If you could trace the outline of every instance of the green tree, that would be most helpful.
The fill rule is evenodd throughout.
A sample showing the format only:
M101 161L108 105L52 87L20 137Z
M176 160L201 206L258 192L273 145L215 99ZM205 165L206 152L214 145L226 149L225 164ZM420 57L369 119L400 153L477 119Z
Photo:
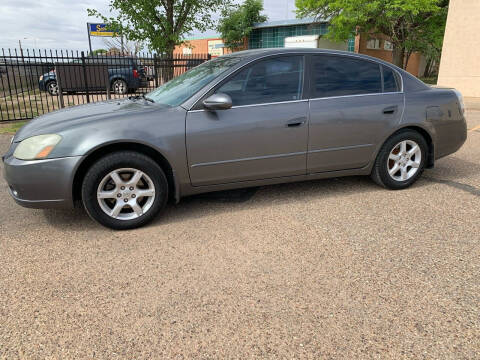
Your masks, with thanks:
M408 61L408 53L426 48L428 44L432 42L431 34L435 33L435 42L443 38L442 23L444 28L448 6L448 0L376 0L372 1L358 0L296 0L297 12L298 16L314 16L318 18L329 19L330 25L328 37L337 40L346 40L349 36L361 33L380 33L388 36L393 45L393 61L397 66L405 68Z
M88 9L88 15L98 17L130 41L145 42L151 50L171 56L176 45L180 45L186 35L194 30L204 31L214 26L212 15L218 10L229 4L229 0L110 0L109 6L112 13L119 14L115 16L106 16L93 9Z
M407 43L407 59L409 54L415 51L422 53L426 59L426 66L424 76L429 77L434 76L438 71L438 67L440 60L443 45L448 7L449 6L444 6L437 14L430 19L423 30L415 33L421 39L413 39L413 41Z
M245 38L248 37L253 28L253 24L259 22L263 22L267 20L267 16L260 14L263 10L263 4L262 0L246 0L243 4L235 7L231 6L226 8L222 11L222 15L216 30L220 33L226 46L232 50L235 50L243 47Z
M97 50L93 50L90 54L92 56L94 56L103 54L107 53L107 50L105 49L95 49Z

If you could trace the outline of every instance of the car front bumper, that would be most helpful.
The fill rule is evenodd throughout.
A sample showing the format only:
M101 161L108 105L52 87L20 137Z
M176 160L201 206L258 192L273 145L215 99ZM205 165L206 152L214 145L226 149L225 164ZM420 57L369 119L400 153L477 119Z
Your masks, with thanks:
M66 208L73 207L73 193L72 189L74 173L82 158L81 156L59 158L42 160L26 161L20 160L15 158L11 155L4 157L4 176L8 184L9 192L12 197L19 205L30 208Z

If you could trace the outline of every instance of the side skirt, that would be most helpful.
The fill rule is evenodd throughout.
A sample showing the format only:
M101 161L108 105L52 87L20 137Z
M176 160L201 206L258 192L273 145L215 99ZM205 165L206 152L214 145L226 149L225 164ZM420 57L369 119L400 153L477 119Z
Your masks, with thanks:
M183 197L191 195L211 192L236 189L252 187L294 182L307 181L330 178L339 177L350 176L369 175L371 171L371 166L370 164L365 167L357 169L342 170L338 171L333 171L293 176L272 178L257 180L245 181L214 185L196 186L192 186L189 184L184 184L181 189L179 197Z

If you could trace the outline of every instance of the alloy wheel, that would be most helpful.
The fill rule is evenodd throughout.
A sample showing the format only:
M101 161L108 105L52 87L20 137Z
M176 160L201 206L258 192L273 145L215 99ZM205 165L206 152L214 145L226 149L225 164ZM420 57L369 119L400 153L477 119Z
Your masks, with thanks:
M112 218L120 220L130 220L135 219L145 214L153 205L155 198L155 187L153 182L149 176L140 170L132 168L121 168L110 172L103 178L98 187L97 192L97 199L102 211Z
M48 83L48 92L52 95L58 95L58 86L56 82L55 81L51 81L53 82Z
M118 80L114 82L114 93L117 94L125 94L127 91L126 87L126 83L125 82L121 80Z
M390 177L396 181L406 181L412 178L417 173L421 163L422 152L420 147L414 140L404 140L394 146L389 155L387 162L387 167Z

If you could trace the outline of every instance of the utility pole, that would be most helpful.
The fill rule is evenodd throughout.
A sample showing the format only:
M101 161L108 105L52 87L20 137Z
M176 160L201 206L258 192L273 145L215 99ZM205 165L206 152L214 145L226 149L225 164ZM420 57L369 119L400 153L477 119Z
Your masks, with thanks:
M19 44L20 52L23 59L23 51L21 41L19 38Z
M89 46L90 54L92 54L91 36L90 33L90 23L87 23L87 28L88 38Z

